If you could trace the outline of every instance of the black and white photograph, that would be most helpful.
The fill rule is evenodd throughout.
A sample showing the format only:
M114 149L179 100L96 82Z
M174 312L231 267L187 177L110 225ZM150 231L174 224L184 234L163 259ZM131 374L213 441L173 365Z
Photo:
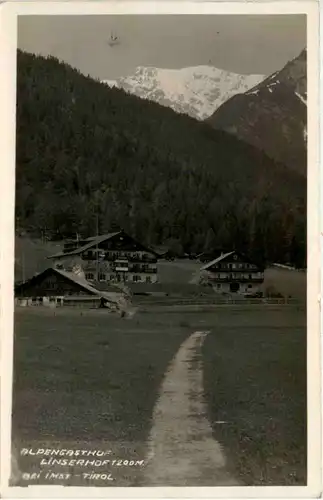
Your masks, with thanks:
M99 12L85 3L85 13L59 8L58 13L32 10L16 15L16 40L8 53L14 53L14 186L12 215L2 214L15 224L8 236L13 253L9 296L3 294L2 307L11 302L12 335L12 359L2 377L10 377L10 425L5 438L10 444L8 489L27 497L36 488L65 486L64 493L84 486L111 495L114 488L151 488L152 497L159 487L208 487L214 496L224 489L233 497L245 487L285 487L297 496L298 489L319 486L314 477L318 469L317 452L310 458L309 438L319 447L320 429L311 427L319 413L308 402L319 404L319 370L319 326L317 242L315 206L310 222L308 204L318 199L315 113L308 119L312 87L314 96L318 76L308 62L317 60L315 2L293 10L256 6L235 10L224 2L218 11L188 13L181 11ZM309 270L314 270L314 279L309 282Z

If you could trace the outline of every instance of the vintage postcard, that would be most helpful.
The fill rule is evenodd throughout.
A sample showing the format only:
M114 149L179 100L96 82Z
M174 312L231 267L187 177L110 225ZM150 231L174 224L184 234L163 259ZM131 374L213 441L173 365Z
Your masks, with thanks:
M30 497L203 498L318 497L321 491L319 190L319 11L317 2L236 3L232 2L15 2L1 5L1 208L1 490L3 498Z

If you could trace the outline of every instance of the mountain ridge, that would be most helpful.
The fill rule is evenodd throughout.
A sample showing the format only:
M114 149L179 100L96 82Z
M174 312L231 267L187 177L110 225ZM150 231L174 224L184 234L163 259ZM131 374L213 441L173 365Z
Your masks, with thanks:
M112 80L101 80L105 85L122 89L141 98L150 100L171 108L180 113L184 113L196 119L203 120L210 116L220 105L234 95L247 90L264 79L265 75L243 75L227 71L208 65L195 66L176 69L138 66L133 74Z
M277 161L281 162L289 168L297 171L306 177L307 152L307 107L306 48L297 57L287 63L281 70L277 71L243 94L234 96L218 108L213 115L206 120L214 129L226 131L255 146Z

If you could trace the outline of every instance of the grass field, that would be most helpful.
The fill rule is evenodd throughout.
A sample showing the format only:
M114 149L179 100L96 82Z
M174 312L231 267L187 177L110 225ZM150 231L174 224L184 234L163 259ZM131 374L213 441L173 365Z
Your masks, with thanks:
M86 442L109 443L115 453L126 452L127 456L144 458L153 412L161 382L168 365L183 341L193 332L201 329L211 331L204 346L204 380L205 398L215 438L222 443L234 475L245 484L303 484L306 476L306 426L305 422L306 402L306 336L305 313L297 308L221 309L207 313L180 313L164 314L162 307L159 312L134 315L132 319L121 319L100 311L58 310L54 313L46 309L18 310L15 316L15 366L13 412L13 425L15 440L22 444L37 442L43 444ZM140 485L140 472L128 476L122 471L117 485ZM215 424L220 420L227 424Z
M239 313L220 313L218 324L207 338L203 347L204 353L204 379L205 395L215 438L223 445L226 451L233 474L245 485L306 485L306 328L304 312L291 309L273 311L267 315L262 312L247 314Z
M13 433L17 447L50 447L87 448L89 443L94 448L110 447L115 458L142 460L145 456L153 409L164 373L175 352L191 330L179 315L146 315L129 320L113 317L103 311L84 311L81 315L79 310L57 310L54 317L53 312L43 309L24 311L18 311L15 318L15 367L13 407ZM137 485L141 473L133 468L129 470L117 470L117 486ZM24 470L24 458L19 464ZM35 467L37 463L31 462L31 468Z
M15 344L14 426L17 433L23 438L39 437L60 439L79 438L137 441L145 440L158 387L168 364L184 339L191 331L188 326L183 326L180 315L150 315L136 316L131 320L123 320L98 311L88 311L81 315L79 311L58 311L54 317L52 312L43 310L20 312L16 313Z
M264 287L273 287L281 294L286 297L290 296L301 301L306 302L306 291L307 283L306 285L307 276L306 272L302 271L290 270L286 270L272 267L265 270L265 276Z

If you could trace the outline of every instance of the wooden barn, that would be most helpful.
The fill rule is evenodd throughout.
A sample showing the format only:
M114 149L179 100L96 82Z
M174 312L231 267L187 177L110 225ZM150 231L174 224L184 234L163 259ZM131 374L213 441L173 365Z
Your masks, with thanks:
M34 276L28 280L15 286L15 301L16 305L26 306L31 305L40 305L56 307L66 305L80 306L84 305L92 307L108 307L112 308L117 307L118 301L123 294L121 290L113 286L105 287L105 290L99 290L93 286L84 279L72 273L53 268L49 268L44 271Z
M79 276L85 279L89 282L113 282L117 283L134 282L138 282L153 283L157 282L157 260L158 256L156 252L139 242L123 231L111 233L95 237L91 237L84 240L78 239L66 242L63 251L49 257L52 261L55 268L69 272Z
M203 277L213 286L216 291L224 293L229 293L254 294L260 291L261 286L264 280L264 266L253 262L245 256L235 250L230 252L223 253L205 265L201 269L201 277Z

